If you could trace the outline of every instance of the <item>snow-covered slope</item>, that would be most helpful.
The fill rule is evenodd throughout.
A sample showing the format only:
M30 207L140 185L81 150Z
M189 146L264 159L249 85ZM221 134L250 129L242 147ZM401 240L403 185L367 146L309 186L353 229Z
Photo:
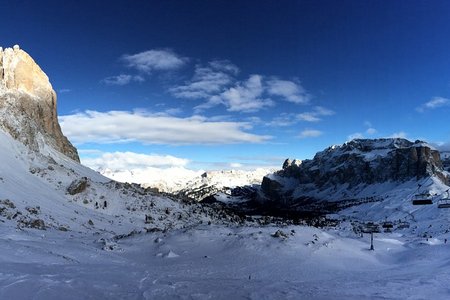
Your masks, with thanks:
M214 220L194 205L187 205L181 202L147 192L139 186L114 182L94 171L81 165L50 148L46 151L52 155L47 156L31 151L24 145L14 140L7 134L0 130L0 158L2 166L0 170L0 221L13 228L38 227L42 229L55 229L86 232L107 232L112 234L127 233L133 230L143 231L155 228L162 230L170 228L178 228L197 223L202 220L206 222ZM74 182L82 182L84 176L87 184L85 189L73 195L68 192L68 187Z

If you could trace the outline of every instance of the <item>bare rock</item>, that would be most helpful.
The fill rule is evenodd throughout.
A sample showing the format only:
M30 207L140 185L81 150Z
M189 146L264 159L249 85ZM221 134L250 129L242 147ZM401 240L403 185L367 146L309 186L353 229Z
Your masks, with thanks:
M31 150L38 151L45 149L45 145L50 145L56 150L64 154L74 160L79 162L78 154L76 149L62 133L57 117L57 112L56 108L57 102L56 94L51 85L47 76L30 56L17 45L12 49L10 48L0 49L0 127L3 127L12 137L28 146Z
M262 193L260 199L265 201L270 200L282 204L307 198L321 191L334 189L345 186L348 191L357 186L396 181L401 182L412 180L419 180L433 175L439 177L444 184L449 184L449 179L444 171L439 151L422 141L414 142L399 138L390 139L358 139L336 146L332 146L316 154L312 160L296 161L286 160L283 165L283 169L275 173L264 177L261 187Z
M83 178L79 179L72 181L72 182L67 189L67 192L71 195L79 194L80 193L86 190L86 189L88 185L88 178L86 177L81 177Z

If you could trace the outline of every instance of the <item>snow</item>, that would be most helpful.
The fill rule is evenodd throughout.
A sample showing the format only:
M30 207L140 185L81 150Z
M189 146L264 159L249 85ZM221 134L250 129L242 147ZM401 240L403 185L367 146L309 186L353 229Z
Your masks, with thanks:
M235 170L205 171L201 170L197 171L187 169L183 167L159 168L149 168L124 171L107 169L98 171L108 178L122 182L136 183L140 184L144 187L154 188L161 192L176 193L186 190L190 190L207 186L216 188L218 191L225 187L230 188L249 185L260 184L264 176L275 171L274 169L257 168L253 170Z
M286 239L275 238L270 235L279 228L269 227L260 228L214 227L200 226L192 229L133 236L118 242L121 250L103 251L90 234L74 234L68 238L62 233L53 231L42 234L35 230L27 230L13 235L1 228L0 248L2 269L0 273L0 299L60 299L61 295L68 299L280 299L444 299L450 296L446 283L450 275L448 264L450 257L447 244L440 243L420 244L410 242L403 236L393 236L389 234L377 234L375 238L375 251L369 251L369 238L343 237L333 229L325 231L313 228L295 226L281 229L285 232L296 231Z
M204 170L196 171L187 169L183 167L158 168L154 167L148 167L143 169L119 170L110 170L112 169L99 170L100 173L109 178L121 182L136 183L141 184L145 187L157 188L162 191L169 192L177 191L183 189L189 181L190 181L204 173Z
M27 148L0 131L0 267L0 299L313 299L449 299L450 293L447 283L450 279L450 242L450 210L438 209L435 205L424 207L412 206L408 197L415 192L412 183L397 185L393 183L370 187L361 187L361 196L379 191L384 200L348 208L335 216L344 220L335 228L316 228L304 226L257 226L253 222L240 227L230 222L219 222L207 213L194 213L192 207L156 194L141 194L142 190L135 186L116 183L101 175L66 158L49 147L43 154L30 152ZM374 234L375 251L370 251L370 235L354 232L353 223L368 221L395 221L399 219L408 221L411 227ZM65 192L72 181L87 176L89 185L86 190L73 196ZM21 225L20 218L24 220L39 218L45 222L46 230L40 230ZM439 193L447 188L436 179L422 183L433 193ZM107 208L95 208L95 203L107 200ZM152 217L152 224L145 224L145 214Z

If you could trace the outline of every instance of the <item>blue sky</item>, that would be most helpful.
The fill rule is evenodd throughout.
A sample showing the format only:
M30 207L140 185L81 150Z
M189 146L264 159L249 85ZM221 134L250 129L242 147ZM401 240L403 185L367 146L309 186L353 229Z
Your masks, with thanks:
M450 127L447 120L450 107L450 3L446 1L63 1L11 1L2 5L0 35L0 46L9 47L18 44L33 57L47 74L58 94L58 110L64 132L80 151L82 159L97 167L108 166L112 159L130 161L132 166L180 166L211 169L281 165L284 158L308 158L329 145L342 143L354 137L372 138L398 136L446 145L450 140Z

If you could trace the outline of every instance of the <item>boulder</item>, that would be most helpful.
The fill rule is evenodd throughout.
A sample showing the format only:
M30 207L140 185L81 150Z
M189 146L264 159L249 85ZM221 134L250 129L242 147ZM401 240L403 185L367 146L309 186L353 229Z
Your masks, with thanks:
M71 195L79 194L80 193L86 190L86 189L88 185L88 178L86 177L81 177L83 178L79 179L72 181L72 182L67 189L67 192Z

